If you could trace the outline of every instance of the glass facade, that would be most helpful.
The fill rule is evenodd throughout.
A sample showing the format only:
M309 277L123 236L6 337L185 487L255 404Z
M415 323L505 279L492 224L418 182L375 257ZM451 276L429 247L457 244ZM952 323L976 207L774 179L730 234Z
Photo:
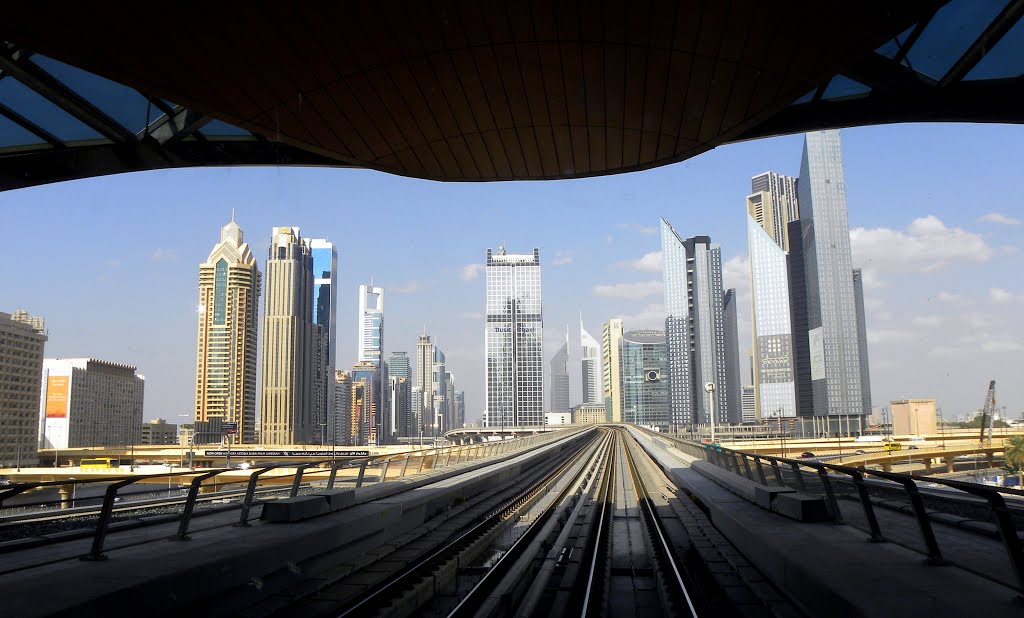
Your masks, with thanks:
M312 260L313 278L313 296L310 303L314 328L314 357L313 368L314 410L314 421L319 432L321 444L327 444L329 440L328 422L331 411L331 392L333 388L333 374L336 362L336 322L337 268L338 256L336 247L331 242L324 239L310 239L308 243Z
M521 426L542 424L544 407L543 362L543 319L541 295L541 273L538 248L530 255L507 254L502 246L495 254L488 250L486 264L486 316L485 337L486 359L486 397L485 422L489 425Z
M623 422L632 423L648 426L667 427L670 423L668 360L668 343L664 332L656 330L635 330L624 333L621 340L622 383L623 405L622 412Z
M761 418L782 417L796 417L796 408L792 330L786 253L755 219L748 213L747 221L751 276L751 289L753 310L755 405Z
M842 155L839 130L829 130L806 133L798 189L803 240L806 287L811 384L814 415L863 415L863 399L857 323Z
M550 380L551 396L549 411L554 412L567 412L570 408L570 379L568 369L568 333L565 342L551 360Z
M360 285L359 296L359 317L358 362L370 362L379 366L382 360L383 345L384 303L384 289L380 287L375 287L371 285Z

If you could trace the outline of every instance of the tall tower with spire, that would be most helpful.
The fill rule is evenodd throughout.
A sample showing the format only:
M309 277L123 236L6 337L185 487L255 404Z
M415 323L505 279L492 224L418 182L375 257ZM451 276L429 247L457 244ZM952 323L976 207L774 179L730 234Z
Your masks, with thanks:
M258 303L261 287L261 274L241 228L235 223L233 209L231 221L221 228L220 240L213 248L206 261L199 265L199 299L196 374L195 419L202 427L215 428L211 435L197 435L197 441L219 441L219 424L226 421L238 423L239 432L235 438L239 443L252 444L255 440L256 364Z

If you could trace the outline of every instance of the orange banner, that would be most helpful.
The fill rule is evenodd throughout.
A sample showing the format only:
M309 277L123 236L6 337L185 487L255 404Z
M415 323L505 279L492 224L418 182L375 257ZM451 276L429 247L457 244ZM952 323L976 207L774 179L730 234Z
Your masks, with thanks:
M47 381L47 389L45 411L45 418L66 418L68 405L68 382L69 378L66 376L48 376Z

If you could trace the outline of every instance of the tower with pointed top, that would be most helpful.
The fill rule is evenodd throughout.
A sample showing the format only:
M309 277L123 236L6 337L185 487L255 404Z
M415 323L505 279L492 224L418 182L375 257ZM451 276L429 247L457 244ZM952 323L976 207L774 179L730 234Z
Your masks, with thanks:
M218 425L217 435L197 436L198 441L219 441L219 422L238 422L239 432L234 440L248 445L255 441L256 365L258 303L261 287L261 274L241 228L235 223L233 210L231 221L221 228L220 240L214 247L206 261L199 265L199 301L194 420L209 427L212 420Z
M602 347L587 331L583 325L582 316L580 316L580 331L582 354L582 403L589 404L600 404L604 403L603 382L603 376L601 366Z

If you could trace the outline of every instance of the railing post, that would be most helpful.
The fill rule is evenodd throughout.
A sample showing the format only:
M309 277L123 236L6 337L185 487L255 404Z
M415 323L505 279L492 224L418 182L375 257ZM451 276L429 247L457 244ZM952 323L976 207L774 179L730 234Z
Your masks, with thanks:
M799 489L803 491L806 490L806 486L799 464L795 462L792 462L789 464L796 478Z
M203 481L220 473L220 470L203 474L194 478L191 483L177 533L169 540L182 541L189 540L188 530L197 499L200 487Z
M258 481L260 475L274 468L268 467L251 473L247 486L246 493L244 497L239 520L235 525L237 527L249 527L248 521L248 516L252 505L253 497Z
M356 488L360 488L363 482L366 468L369 460L367 459L363 459L360 465L356 483Z
M425 454L421 453L420 458L419 465L417 469L417 474L422 472L425 462L426 458Z
M865 515L870 527L870 536L869 540L873 542L884 542L885 540L881 534L878 522L875 514L873 508L863 475L858 469L847 473L852 476L864 509Z
M779 487L785 486L784 479L782 475L778 460L772 458L771 463L776 482Z
M739 456L742 462L745 473L746 478L752 481L754 480L751 468L748 461L747 456L741 453Z
M1010 561L1017 575L1021 591L1024 591L1024 552L1020 538L1018 537L1015 524L1008 510L1003 497L995 491L991 491L987 496L992 510L996 517L998 527L1005 547L1009 555Z
M912 508L920 528L928 553L927 564L935 566L942 566L948 564L943 558L935 536L922 499L917 487L916 482L907 477L902 482L910 499Z
M378 483L386 482L386 477L388 469L389 469L390 461L389 459L383 462L381 473L378 479Z
M99 561L106 560L107 556L102 553L103 548L111 517L116 495L118 490L123 487L134 482L137 479L129 479L127 480L113 483L107 487L97 525L90 552L80 557L81 560L88 561Z
M327 489L330 490L334 487L337 475L338 463L337 461L332 461L332 466L327 485Z
M842 516L827 472L823 465L816 468L826 494L829 508L832 513L833 523L842 523Z
M446 459L445 464L445 468L449 465L451 459L452 451L452 447L449 447L448 450Z
M404 477L406 473L411 456L411 455L406 457L403 463L400 473L399 477Z
M314 464L302 464L297 467L296 472L291 489L290 497L297 497L304 470Z
M762 462L760 457L755 455L754 459L760 480L762 485L768 486L768 482L765 473Z

